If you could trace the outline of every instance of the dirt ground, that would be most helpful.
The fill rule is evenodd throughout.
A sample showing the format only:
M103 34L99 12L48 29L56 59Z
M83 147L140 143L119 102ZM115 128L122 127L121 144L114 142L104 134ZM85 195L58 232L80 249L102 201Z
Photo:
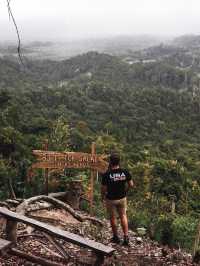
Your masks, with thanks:
M157 243L147 238L142 238L138 236L132 231L129 232L130 242L130 247L124 247L120 244L110 244L111 234L110 227L108 221L104 221L105 226L103 227L93 225L90 221L80 222L78 221L66 211L58 209L53 209L51 210L41 210L30 213L30 216L41 221L50 223L63 229L100 242L108 246L111 246L117 250L112 257L105 259L104 266L166 266L185 266L198 265L192 263L192 259L191 255L186 253L181 250L172 249L158 245ZM69 265L94 265L95 257L91 251L60 240L59 241L68 255L68 260L64 259L44 235L40 232L33 229L29 226L27 227L19 223L18 230L18 242L16 248L27 253L50 260L52 262L57 262L60 266ZM15 266L22 266L39 265L12 255L8 253L8 254L0 258L0 265ZM0 218L1 237L4 238L4 220Z

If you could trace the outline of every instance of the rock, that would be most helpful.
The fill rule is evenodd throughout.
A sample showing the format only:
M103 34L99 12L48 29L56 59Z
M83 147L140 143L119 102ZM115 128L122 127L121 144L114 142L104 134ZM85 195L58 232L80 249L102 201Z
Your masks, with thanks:
M136 239L136 243L139 244L141 244L143 241L141 237L137 237Z
M193 262L195 263L200 264L200 250L197 250L193 258Z
M140 236L144 236L146 233L146 228L142 227L138 227L137 230L138 235Z
M166 257L169 253L169 250L167 248L163 247L161 250L162 254L162 256Z

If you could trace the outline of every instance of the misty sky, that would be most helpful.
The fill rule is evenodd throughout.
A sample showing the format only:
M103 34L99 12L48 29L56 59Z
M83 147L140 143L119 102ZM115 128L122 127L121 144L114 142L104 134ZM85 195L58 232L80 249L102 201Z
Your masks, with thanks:
M200 0L11 0L10 2L14 16L19 28L22 40L69 40L72 38L90 38L120 35L130 35L134 34L139 35L147 34L172 36L186 34L200 34ZM5 40L16 40L16 33L12 23L9 19L6 4L6 0L0 0L0 41Z

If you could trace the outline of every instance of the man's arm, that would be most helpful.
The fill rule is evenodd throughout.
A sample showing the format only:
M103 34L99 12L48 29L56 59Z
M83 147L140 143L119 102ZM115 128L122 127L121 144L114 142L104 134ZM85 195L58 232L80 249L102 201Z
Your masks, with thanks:
M133 180L128 180L127 183L126 188L126 192L130 191L128 190L134 187L135 186Z
M128 190L134 187L135 187L135 185L130 174L128 170L126 170L126 192L128 192Z
M129 180L128 183L128 189L135 187L134 186L133 180Z

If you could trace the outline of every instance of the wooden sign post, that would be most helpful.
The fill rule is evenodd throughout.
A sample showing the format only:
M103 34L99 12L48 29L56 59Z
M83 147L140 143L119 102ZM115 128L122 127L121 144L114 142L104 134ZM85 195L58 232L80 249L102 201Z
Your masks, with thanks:
M95 177L97 173L97 171L95 170L91 170L90 185L90 193L89 197L90 201L90 214L94 213L93 212L93 205L94 201L93 203L94 197L94 183ZM94 156L96 152L96 146L94 142L93 141L91 148L91 154Z
M45 190L45 194L48 195L49 191L49 170L50 169L46 168L44 170L44 176ZM45 151L48 151L48 139L46 139L43 145Z
M197 228L197 230L194 243L193 250L193 255L194 257L197 250L198 250L200 239L200 221Z
M93 205L94 185L94 180L97 172L105 172L108 167L108 162L104 159L108 156L96 154L95 143L92 143L91 154L87 153L77 152L57 152L45 150L33 150L33 153L36 157L37 161L31 165L31 170L38 169L44 169L45 173L45 191L48 196L48 182L49 172L55 169L65 170L65 168L86 169L91 169L91 175L89 187L90 191L89 193L90 205L90 212L92 212Z

